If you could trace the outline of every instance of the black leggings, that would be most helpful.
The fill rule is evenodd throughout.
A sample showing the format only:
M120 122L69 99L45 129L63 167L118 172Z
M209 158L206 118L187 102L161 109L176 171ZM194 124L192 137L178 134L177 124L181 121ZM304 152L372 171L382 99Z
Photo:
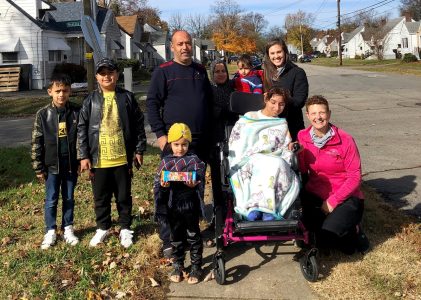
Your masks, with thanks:
M336 207L331 213L327 215L320 209L323 202L319 197L306 191L301 191L301 201L303 208L303 213L302 220L306 228L310 231L316 233L316 242L319 247L332 248L337 248L343 252L349 254L355 253L356 241L357 236L356 227L361 221L364 208L364 200L354 197L350 197Z
M173 247L173 256L174 260L173 265L184 266L185 252L185 241L190 247L190 256L192 265L202 265L203 245L199 225L199 216L196 214L182 214L171 212L169 212L169 225L171 233L171 243Z

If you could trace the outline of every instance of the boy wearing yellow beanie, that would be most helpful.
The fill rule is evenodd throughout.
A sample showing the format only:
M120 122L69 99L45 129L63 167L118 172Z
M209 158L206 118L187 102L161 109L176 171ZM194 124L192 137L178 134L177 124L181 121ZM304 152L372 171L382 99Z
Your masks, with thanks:
M188 126L183 123L175 123L170 128L168 132L168 142L171 147L172 153L164 157L161 162L156 173L154 183L155 209L155 220L161 224L169 225L171 234L172 256L174 269L169 279L174 282L180 282L183 278L183 274L185 255L185 249L183 241L187 241L190 247L191 268L188 280L188 284L196 284L201 280L202 274L201 266L202 262L203 244L200 232L199 223L199 219L204 216L204 201L203 203L204 189L205 163L200 160L195 154L188 152L189 146L192 140L191 132ZM184 182L176 181L169 182L164 180L161 176L162 171L179 172L196 172L196 180L190 179Z

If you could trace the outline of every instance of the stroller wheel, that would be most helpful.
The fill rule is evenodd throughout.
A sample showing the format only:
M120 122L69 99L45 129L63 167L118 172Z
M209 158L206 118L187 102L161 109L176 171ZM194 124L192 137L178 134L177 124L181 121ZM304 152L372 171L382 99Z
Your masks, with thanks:
M217 283L221 285L225 283L226 276L225 269L225 262L222 256L215 256L214 259L214 267L215 265L214 271L215 279Z
M300 268L305 279L311 282L313 282L317 281L319 273L316 257L317 249L316 251L313 247L307 254L300 258Z

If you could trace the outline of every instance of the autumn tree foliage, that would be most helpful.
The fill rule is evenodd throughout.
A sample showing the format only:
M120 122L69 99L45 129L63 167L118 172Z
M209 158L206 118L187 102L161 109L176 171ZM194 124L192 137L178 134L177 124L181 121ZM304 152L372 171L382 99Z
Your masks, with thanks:
M234 0L218 0L213 7L212 5L211 28L213 29L212 38L217 48L226 52L233 53L254 53L258 50L257 46L261 43L261 36L264 29L267 25L267 22L261 14L253 13L242 15L243 11Z
M299 49L301 49L302 44L304 52L308 52L312 50L310 43L315 31L311 28L315 18L313 14L309 13L300 10L295 13L289 14L286 15L285 20L286 38L287 42L293 45Z

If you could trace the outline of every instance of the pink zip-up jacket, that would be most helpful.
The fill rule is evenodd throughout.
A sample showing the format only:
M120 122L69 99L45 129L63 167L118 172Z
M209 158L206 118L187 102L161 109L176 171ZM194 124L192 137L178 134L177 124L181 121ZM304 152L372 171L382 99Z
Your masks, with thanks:
M321 149L317 148L313 143L310 134L311 126L298 132L298 142L303 146L303 150L298 154L300 169L301 173L309 175L309 179L305 187L307 191L316 195L330 204L334 208L351 196L363 199L363 194L360 188L362 178L361 173L361 162L359 153L354 139L344 131L331 124L335 134Z

